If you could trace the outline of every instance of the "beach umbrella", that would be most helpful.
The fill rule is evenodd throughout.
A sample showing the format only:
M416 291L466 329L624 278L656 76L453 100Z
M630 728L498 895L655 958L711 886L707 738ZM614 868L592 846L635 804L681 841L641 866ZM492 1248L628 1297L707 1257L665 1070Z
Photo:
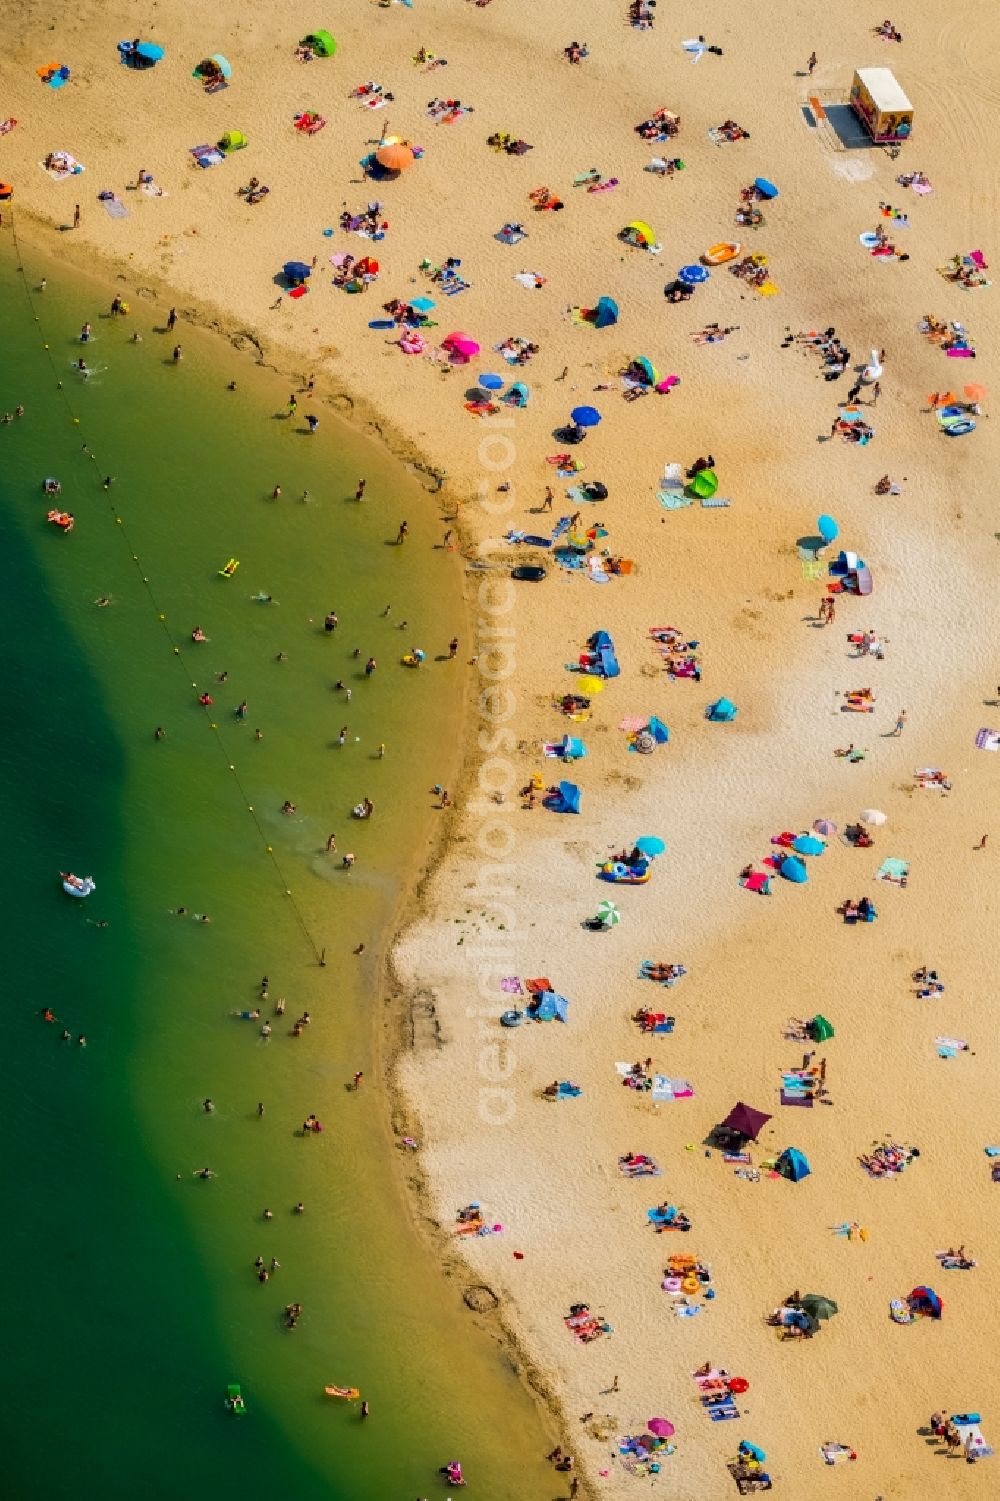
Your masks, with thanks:
M459 356L462 361L466 362L480 352L480 345L463 332L452 332L441 342L444 348Z
M662 854L666 849L665 841L657 836L642 836L635 841L635 847L648 856L656 856Z
M820 818L814 821L813 828L815 832L826 837L836 834L837 830L837 825L830 820L825 818Z
M706 268L698 264L689 264L682 267L678 273L678 280L687 285L696 285L706 282L709 278L709 273Z
M740 1100L719 1125L751 1140L756 1140L764 1125L770 1120L771 1116L746 1105Z
M621 914L615 903L608 900L599 903L596 914L605 927L617 925L621 920Z
M283 274L288 280L300 282L308 278L311 274L311 269L309 265L305 263L296 261L289 261L283 265Z
M884 825L887 821L887 817L882 811L875 809L866 809L861 812L859 816L860 821L875 826L879 826Z
M485 372L479 375L477 379L477 384L481 389L489 391L495 391L501 389L505 383L504 377L491 373Z
M800 1300L800 1307L812 1318L816 1320L827 1320L836 1314L839 1310L836 1302L826 1296L809 1293Z
M597 426L601 421L601 414L592 406L585 405L574 408L571 413L571 420L579 426L587 428Z
M798 854L810 856L816 856L822 854L826 847L823 841L810 835L796 837L792 844L792 849Z
M641 370L647 379L648 383L655 386L659 379L658 372L646 356L639 356L632 363Z
M817 530L824 543L828 544L833 542L839 534L839 526L831 516L824 514L817 518Z
M381 146L375 153L376 162L387 170L400 172L409 168L416 159L412 149L408 146L401 142Z
M144 59L155 63L163 58L165 54L164 49L157 44L145 42L140 42L136 49L136 55Z
M755 178L754 186L759 194L766 199L772 199L779 196L779 189L769 180L762 177Z
M744 1439L740 1441L739 1449L739 1453L752 1458L762 1464L766 1459L766 1453L761 1447L750 1442Z
M987 390L984 386L976 384L970 384L963 387L964 394L969 400L977 402L985 400L988 394Z
M728 1380L727 1385L730 1392L734 1394L744 1394L749 1388L749 1383L745 1378L739 1377L733 1377Z
M793 856L786 856L781 863L779 872L783 878L793 883L802 884L808 882L808 873L802 860Z
M661 1437L670 1437L674 1435L676 1431L675 1426L668 1420L662 1417L655 1417L648 1420L647 1427L650 1432L656 1436Z

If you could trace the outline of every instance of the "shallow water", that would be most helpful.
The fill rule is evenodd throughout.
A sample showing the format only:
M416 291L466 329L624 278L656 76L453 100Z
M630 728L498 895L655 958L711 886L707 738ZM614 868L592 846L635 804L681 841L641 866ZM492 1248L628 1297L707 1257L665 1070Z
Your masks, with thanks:
M0 670L7 719L0 745L0 805L7 853L5 1269L10 1290L5 1348L6 1468L13 1494L49 1498L201 1495L414 1496L439 1485L436 1466L457 1455L497 1501L550 1495L540 1420L509 1367L474 1326L411 1225L379 1080L376 953L432 828L431 786L454 771L462 666L437 659L463 624L454 559L431 546L441 532L435 502L378 451L325 415L315 438L281 416L288 390L205 335L181 327L182 363L141 304L123 321L101 315L112 293L25 252L28 286L47 273L48 289L28 303L9 250L0 264L6 335L0 409L24 402L27 416L0 429L0 570L8 629ZM253 1006L263 973L288 1006L269 1039L233 1013ZM77 527L66 537L47 524L40 480L55 474ZM95 875L98 890L84 903L65 897L56 878L61 867ZM373 1415L321 1395L325 1383L360 1386ZM80 325L89 317L97 337L84 349L93 377L74 375ZM221 1402L228 1381L241 1381L249 1412L235 1421ZM358 860L349 874L323 848L330 831ZM289 1300L305 1304L300 1327L287 1333L280 1312ZM367 794L377 805L371 822L352 821L350 807ZM252 1270L257 1254L282 1265L263 1287ZM420 672L398 664L414 643L429 654ZM323 1134L306 1139L298 1128L310 1111L324 1120ZM288 1025L305 1008L314 1020L298 1040ZM321 624L331 606L342 622L331 637ZM217 574L230 555L241 560L233 579ZM352 500L359 474L369 479L364 504ZM402 518L411 526L406 546L393 545Z

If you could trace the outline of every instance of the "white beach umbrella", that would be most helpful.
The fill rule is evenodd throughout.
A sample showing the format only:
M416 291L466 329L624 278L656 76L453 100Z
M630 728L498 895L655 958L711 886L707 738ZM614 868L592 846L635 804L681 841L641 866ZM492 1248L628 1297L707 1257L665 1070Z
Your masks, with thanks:
M598 905L597 916L605 926L613 926L621 922L621 914L615 903L609 900L605 900Z
M877 809L866 809L861 812L859 816L861 822L875 826L879 826L884 825L887 821L887 817L884 812Z

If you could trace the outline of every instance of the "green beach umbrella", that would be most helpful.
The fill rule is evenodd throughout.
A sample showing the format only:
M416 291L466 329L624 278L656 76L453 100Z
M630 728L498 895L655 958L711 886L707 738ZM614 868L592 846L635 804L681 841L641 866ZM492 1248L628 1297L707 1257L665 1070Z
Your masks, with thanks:
M831 1299L822 1295L812 1294L806 1294L800 1301L801 1308L815 1320L829 1319L839 1311L837 1303Z
M610 927L618 924L621 919L621 914L615 903L609 900L605 900L600 903L597 910L597 916L605 926Z

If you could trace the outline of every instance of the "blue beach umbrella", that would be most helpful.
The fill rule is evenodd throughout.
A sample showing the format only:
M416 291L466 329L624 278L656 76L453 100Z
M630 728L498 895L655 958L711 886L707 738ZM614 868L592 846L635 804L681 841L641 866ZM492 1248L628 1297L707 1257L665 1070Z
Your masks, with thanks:
M140 42L136 49L136 54L145 60L155 62L160 60L164 57L165 53L163 48L156 44L147 42Z
M643 836L635 841L635 847L649 856L661 855L666 849L665 841L657 836Z
M704 267L697 264L689 264L681 268L678 273L678 279L683 283L690 285L696 285L706 282L709 278L709 271Z
M839 526L831 516L824 514L817 518L817 530L824 542L828 544L834 541L839 534Z
M779 196L779 189L769 180L762 177L755 178L754 186L759 194L764 198L770 200Z
M805 864L802 860L795 857L786 857L782 862L780 868L780 875L789 881L798 884L804 884L809 880Z
M795 839L792 844L792 848L798 855L817 856L822 854L826 847L823 841L811 835L804 835Z
M307 263L296 261L289 261L283 265L283 274L288 280L302 282L311 276L311 268Z
M501 389L505 383L504 378L494 374L486 372L479 375L477 379L477 383L480 388L489 391L495 391Z
M601 415L595 407L585 405L574 408L571 413L571 418L573 422L582 427L596 427L601 421Z

